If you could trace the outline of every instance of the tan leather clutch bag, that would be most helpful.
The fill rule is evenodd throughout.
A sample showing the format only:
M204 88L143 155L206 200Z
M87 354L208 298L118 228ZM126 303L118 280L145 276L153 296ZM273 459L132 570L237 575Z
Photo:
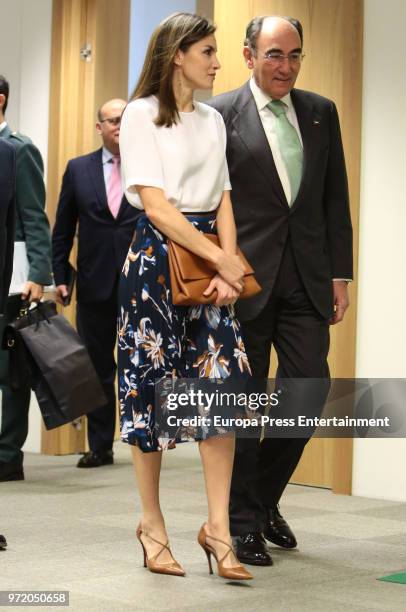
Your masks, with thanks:
M191 305L215 303L216 297L215 291L208 297L203 296L203 293L208 286L211 279L217 272L210 263L206 260L193 253L184 247L168 239L168 258L173 304L186 306ZM244 279L244 290L240 295L239 299L249 298L259 293L262 290L255 278L253 270L240 249L237 247L237 253L243 262L245 270ZM219 240L217 235L209 234L204 233L206 237L218 246L220 246Z

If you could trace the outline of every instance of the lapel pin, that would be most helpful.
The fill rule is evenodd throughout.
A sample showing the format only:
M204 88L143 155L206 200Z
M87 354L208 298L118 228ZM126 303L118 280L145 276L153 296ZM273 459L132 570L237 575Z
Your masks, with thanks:
M313 125L319 125L320 123L321 122L317 120L313 120Z

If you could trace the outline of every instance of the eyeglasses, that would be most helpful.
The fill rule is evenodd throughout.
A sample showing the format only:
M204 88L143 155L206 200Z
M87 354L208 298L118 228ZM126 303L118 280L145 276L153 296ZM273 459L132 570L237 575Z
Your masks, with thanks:
M117 116L117 117L106 118L99 121L100 123L107 122L108 122L108 124L112 126L116 126L120 124L121 122L121 116Z
M277 65L282 64L286 58L290 64L296 64L301 63L305 55L300 52L293 52L286 55L279 52L273 51L272 50L264 53L263 56L264 60L272 64Z

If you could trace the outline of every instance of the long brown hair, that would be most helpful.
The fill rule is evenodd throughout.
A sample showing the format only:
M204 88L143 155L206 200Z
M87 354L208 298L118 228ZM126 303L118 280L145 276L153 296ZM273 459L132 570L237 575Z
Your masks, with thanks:
M179 12L169 16L160 23L151 36L140 77L130 100L156 95L159 101L159 112L155 121L156 125L169 127L180 119L173 89L174 60L178 49L185 53L190 46L215 32L215 26L205 18L194 14Z

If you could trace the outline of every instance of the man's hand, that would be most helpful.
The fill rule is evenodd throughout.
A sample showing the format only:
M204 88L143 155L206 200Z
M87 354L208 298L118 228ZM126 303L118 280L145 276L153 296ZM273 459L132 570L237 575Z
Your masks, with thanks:
M335 312L333 316L330 320L330 325L333 325L343 320L345 312L349 306L348 285L347 281L333 280L333 292Z
M32 281L27 281L23 287L22 296L23 301L28 299L30 303L35 302L39 302L43 295L43 285L38 284Z
M64 300L68 295L68 289L66 285L63 284L56 287L56 301L60 304L64 306Z

